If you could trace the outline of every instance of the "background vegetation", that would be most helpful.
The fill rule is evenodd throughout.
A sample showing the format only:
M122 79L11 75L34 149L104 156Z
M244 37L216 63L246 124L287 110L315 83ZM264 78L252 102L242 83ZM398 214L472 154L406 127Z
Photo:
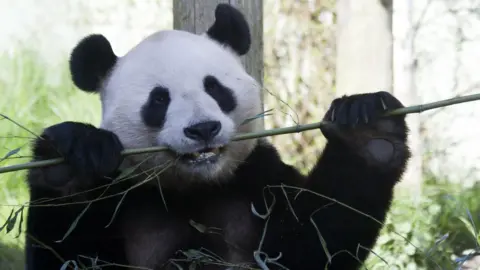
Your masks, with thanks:
M5 71L0 78L0 112L27 129L23 129L5 118L0 120L0 157L7 155L11 150L21 148L18 153L4 160L0 159L0 167L29 161L30 153L29 144L34 135L40 133L44 127L68 120L82 121L99 124L100 105L96 96L86 94L75 89L70 80L67 66L60 68L61 72L59 81L53 82L48 80L49 69L45 69L45 64L37 54L27 49L20 49L18 54L10 55L5 54L0 57L1 68ZM16 210L29 199L27 187L23 180L26 171L20 171L0 175L1 186L0 193L0 228L6 220L12 210ZM18 233L16 228L8 234L3 229L0 235L0 269L11 270L23 269L23 254L24 234L17 238Z

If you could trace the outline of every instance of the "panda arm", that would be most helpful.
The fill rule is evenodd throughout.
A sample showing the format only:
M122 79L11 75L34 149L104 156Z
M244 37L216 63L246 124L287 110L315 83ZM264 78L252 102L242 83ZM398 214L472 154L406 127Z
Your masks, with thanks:
M403 117L393 117L377 121L368 122L363 125L341 129L335 120L321 130L329 140L321 156L307 177L302 177L293 167L286 165L280 166L280 161L276 161L277 173L274 182L297 187L271 188L270 192L275 196L276 204L271 213L264 242L264 251L271 257L275 257L282 253L282 258L278 261L291 269L319 269L328 266L328 269L357 269L365 260L368 254L367 250L372 248L377 238L387 213L393 196L393 188L402 175L410 154L406 144L407 128ZM336 120L341 121L345 111L350 112L350 119L356 120L353 110L367 104L387 103L392 109L400 107L399 102L387 93L379 93L346 97L336 100L325 117L331 120L331 112L336 110ZM371 121L381 111L367 106L367 110L362 110ZM326 243L326 252L322 246L321 239ZM333 258L329 265L327 253Z

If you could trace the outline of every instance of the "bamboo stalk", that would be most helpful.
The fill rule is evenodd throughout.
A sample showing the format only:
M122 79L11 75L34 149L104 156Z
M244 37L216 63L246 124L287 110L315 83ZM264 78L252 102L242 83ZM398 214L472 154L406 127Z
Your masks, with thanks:
M414 113L420 113L424 111L472 101L480 100L480 94L474 94L465 96L448 99L430 103L406 107L388 112L385 115L404 115ZM322 122L310 123L312 124L299 125L256 132L240 134L237 135L231 140L235 141L251 139L285 134L296 133L319 128L322 124ZM30 162L26 163L2 167L0 167L0 174L3 173L16 171L26 169L37 168L59 164L64 161L63 158L56 158L47 160ZM152 147L133 149L126 149L121 154L125 156L130 155L157 152L167 150L167 148L165 147L156 146L158 147Z

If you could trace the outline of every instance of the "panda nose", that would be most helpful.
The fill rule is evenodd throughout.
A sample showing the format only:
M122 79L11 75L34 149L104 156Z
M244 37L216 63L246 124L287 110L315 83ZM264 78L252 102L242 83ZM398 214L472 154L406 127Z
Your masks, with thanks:
M199 141L208 141L214 138L220 132L221 128L221 123L218 121L205 121L207 122L203 122L192 125L186 128L184 128L184 132L185 136L191 139Z

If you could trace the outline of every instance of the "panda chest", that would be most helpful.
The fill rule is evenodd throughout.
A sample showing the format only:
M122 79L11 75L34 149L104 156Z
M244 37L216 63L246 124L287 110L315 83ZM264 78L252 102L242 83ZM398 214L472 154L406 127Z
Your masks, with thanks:
M249 199L236 196L221 196L211 197L202 201L193 198L189 202L176 200L166 200L168 212L155 207L131 208L130 217L126 219L124 231L127 235L127 249L131 254L131 261L141 261L149 254L155 257L155 263L162 262L171 258L177 250L185 250L197 247L203 247L213 251L228 260L247 260L251 255L251 251L257 247L260 238L262 226L259 219L252 214Z

